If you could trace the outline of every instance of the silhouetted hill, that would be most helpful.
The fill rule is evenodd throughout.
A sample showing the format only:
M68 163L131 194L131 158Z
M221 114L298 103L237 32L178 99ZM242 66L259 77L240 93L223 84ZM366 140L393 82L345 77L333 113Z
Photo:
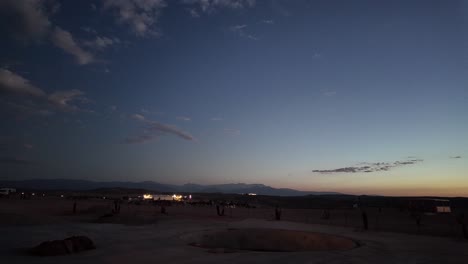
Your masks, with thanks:
M207 185L192 184L177 185L163 184L151 181L137 182L122 182L118 181L102 182L83 180L55 179L31 179L33 180L11 181L0 180L0 187L12 187L21 189L40 190L90 190L106 188L117 188L140 189L162 192L180 192L203 193L254 193L260 195L283 196L299 196L310 195L339 194L334 192L323 192L301 191L285 188L275 188L261 184L249 184L241 183L229 184Z

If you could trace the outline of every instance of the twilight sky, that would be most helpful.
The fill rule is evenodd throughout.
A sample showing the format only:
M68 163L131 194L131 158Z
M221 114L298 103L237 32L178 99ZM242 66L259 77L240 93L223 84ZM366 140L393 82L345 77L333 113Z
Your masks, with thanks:
M358 194L468 196L468 31L468 0L440 1L369 1L191 0L113 0L69 1L47 0L0 0L0 179L63 178L99 180L152 181L180 184L189 183L211 184L244 182L314 191L335 191Z

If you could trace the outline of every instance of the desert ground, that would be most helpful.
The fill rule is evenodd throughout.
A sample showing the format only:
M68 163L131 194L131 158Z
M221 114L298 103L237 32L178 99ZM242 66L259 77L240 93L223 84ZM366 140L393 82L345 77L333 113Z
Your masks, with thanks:
M136 204L122 203L120 214L110 215L114 205L112 200L98 199L78 200L75 215L73 211L73 200L57 197L25 200L14 198L0 199L0 252L2 263L468 263L468 242L462 237L459 226L453 217L446 215L425 216L419 229L407 213L391 208L369 209L369 230L363 230L359 210L331 210L329 219L321 219L322 210L308 209L282 209L281 221L274 220L275 209L271 207L253 208L225 208L225 216L218 216L214 206L167 206L167 214L161 214L160 207L150 204ZM69 255L40 257L30 255L28 250L44 241L62 239L77 235L83 235L93 239L96 249Z

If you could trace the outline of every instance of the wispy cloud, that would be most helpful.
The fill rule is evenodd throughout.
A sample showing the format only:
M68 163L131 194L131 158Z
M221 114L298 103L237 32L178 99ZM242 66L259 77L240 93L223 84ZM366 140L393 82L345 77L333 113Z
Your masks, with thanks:
M151 36L158 36L160 33L157 27L157 23L162 10L167 6L166 1L162 0L140 1L142 0L104 0L103 4L104 10L113 10L118 24L126 24L130 26L135 35L140 37Z
M0 3L0 25L6 25L6 30L9 35L16 37L25 41L30 40L41 40L47 36L50 37L50 41L57 47L74 57L78 64L83 65L91 63L95 61L93 54L83 49L76 41L70 32L63 29L57 26L54 27L48 16L50 16L57 13L60 9L60 3L53 0L2 0Z
M177 116L176 118L177 120L186 121L191 121L191 118L190 117L182 116Z
M121 42L119 38L114 37L112 38L104 36L96 36L95 39L91 40L87 40L83 41L83 45L91 48L95 50L102 50L109 47L120 43Z
M132 117L132 119L139 121L145 121L146 119L143 115L139 114L134 114L130 117Z
M64 30L59 27L55 27L54 31L52 32L51 39L52 43L67 53L74 56L77 63L83 65L91 63L95 61L94 56L90 52L86 51L81 47L79 45L74 39L70 32Z
M48 115L54 110L65 111L84 111L89 112L89 110L82 109L77 105L72 103L77 102L84 103L88 101L83 92L79 90L61 90L53 92L48 95L41 89L35 86L27 79L7 69L0 68L0 93L11 95L18 97L16 102L7 102L7 105L14 109L24 113L36 113Z
M79 28L86 32L92 34L97 34L97 31L94 29L90 27L81 27Z
M271 24L269 25L274 24L274 20L261 20L260 23L267 24Z
M166 134L172 134L177 136L183 139L191 141L195 140L195 139L191 134L180 129L175 126L161 123L153 121L151 121L150 120L148 129L151 131L158 133L160 132Z
M361 163L357 166L345 167L334 169L317 170L313 170L313 172L326 174L337 173L356 173L363 172L365 173L383 171L388 171L394 168L409 165L411 165L422 162L424 161L421 159L412 159L408 160L391 162L386 162L366 163L368 162Z
M197 9L196 10L200 10L200 12L209 13L214 12L219 9L223 8L238 9L249 8L255 6L255 0L185 0L181 1L185 4L190 5L195 5Z
M322 89L321 92L322 96L331 97L331 96L335 96L337 93L336 91L327 89Z
M243 25L235 25L230 27L231 30L235 32L238 31L244 30L247 26L246 24L241 24Z
M246 32L247 25L245 24L241 24L243 25L235 25L230 27L230 30L235 33L241 37L242 37L254 40L258 40L258 37L257 37Z
M31 84L28 80L17 74L7 69L0 68L0 92L21 95L26 95L39 97L45 95L45 92L41 89Z
M189 11L189 12L192 17L196 18L200 17L200 15L198 11L194 8L191 8L187 10Z
M240 135L241 131L237 129L227 128L225 128L224 131L224 133L229 135L236 136Z
M87 102L89 100L83 96L85 94L81 91L76 89L72 89L74 90L58 91L54 92L49 95L48 98L49 101L58 108L65 111L78 111L82 110L77 105L73 105L72 102L79 101L83 102Z
M114 37L98 35L95 29L88 27L80 27L83 31L95 35L94 39L80 40L73 33L52 22L50 18L60 10L60 2L53 0L1 0L0 5L0 30L7 32L9 36L17 37L26 41L33 40L41 40L47 37L54 45L73 57L78 64L85 65L98 62L95 53L113 45L126 42ZM135 35L141 37L159 37L162 33L159 24L159 18L166 7L176 1L158 0L102 0L101 2L91 3L90 8L95 12L98 8L105 12L110 12L115 18L116 24L129 26ZM249 8L255 6L255 0L180 0L188 9L192 17L199 17L201 13L210 13L223 8L236 9ZM240 31L241 36L254 40L258 39L256 36Z
M146 117L140 114L133 114L131 119L144 123L145 127L142 134L137 136L129 137L124 140L124 143L131 144L137 144L145 142L156 139L163 135L168 134L174 135L188 141L194 141L195 139L191 134L173 125L165 124L147 119Z

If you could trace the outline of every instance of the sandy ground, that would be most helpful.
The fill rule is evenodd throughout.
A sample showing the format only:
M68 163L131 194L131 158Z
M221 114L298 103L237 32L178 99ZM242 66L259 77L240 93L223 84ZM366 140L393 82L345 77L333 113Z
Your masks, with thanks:
M107 223L91 223L109 207L109 203L81 202L82 209L78 215L70 215L69 202L7 201L2 200L0 204L0 247L1 263L468 263L468 242L456 237L443 237L372 231L363 232L353 227L345 227L286 221L274 221L250 217L238 218L212 216L212 211L208 214L202 214L204 208L189 208L185 214L162 215L153 209L132 208L122 209L127 212L109 222L118 222L123 224ZM198 248L188 245L187 236L205 230L224 230L228 228L266 228L286 230L297 230L333 234L350 238L358 242L360 246L351 250L339 251L293 252L254 252L248 251ZM85 235L94 240L98 249L73 255L53 257L37 257L24 254L24 250L34 246L45 240L61 239L74 235Z

